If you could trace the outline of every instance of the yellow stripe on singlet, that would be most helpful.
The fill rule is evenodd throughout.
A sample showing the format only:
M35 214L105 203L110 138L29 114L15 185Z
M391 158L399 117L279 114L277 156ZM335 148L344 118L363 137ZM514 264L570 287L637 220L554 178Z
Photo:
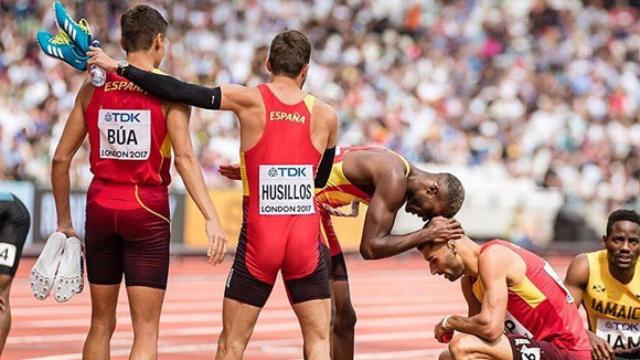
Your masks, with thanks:
M244 152L240 152L240 165L241 177L243 188L243 196L249 196L250 192L247 175L246 170L246 165L245 156Z
M153 73L159 74L163 75L168 76L170 75L156 68L154 68L150 71Z
M159 176L162 180L162 169L164 164L164 160L170 158L172 149L171 142L169 136L165 136L160 149L161 157L160 165L158 171Z
M508 290L518 296L530 306L534 308L546 300L546 296L526 275L522 282L514 286L508 287ZM478 277L472 287L472 291L474 295L479 302L482 302L485 292L484 287L479 277Z
M171 224L171 221L167 218L161 214L158 213L146 206L142 201L139 195L139 190L138 185L135 185L135 197L138 203L143 209L156 216L160 218L170 224Z
M348 205L355 201L365 204L369 204L367 200L349 192L341 189L340 186L345 185L354 186L349 180L344 173L343 164L343 160L334 163L329 178L325 187L317 192L320 192L318 199L321 203L325 203L335 207ZM384 148L378 148L388 151L400 159L403 163L405 167L405 178L409 175L411 170L410 163L402 156L391 150Z
M387 150L399 158L403 163L405 167L405 179L410 174L411 168L410 163L401 155L391 150L387 149Z
M315 101L315 97L311 95L306 95L304 99L304 102L310 114L312 113L312 111Z

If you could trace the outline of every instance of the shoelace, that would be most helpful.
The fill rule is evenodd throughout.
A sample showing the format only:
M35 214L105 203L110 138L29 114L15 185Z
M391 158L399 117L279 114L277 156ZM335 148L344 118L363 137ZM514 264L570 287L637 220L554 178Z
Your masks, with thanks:
M66 45L71 44L72 41L66 33L62 31L60 31L49 41L53 44L59 44Z
M84 31L91 36L92 34L91 30L88 23L86 19L82 18L77 23L78 26Z

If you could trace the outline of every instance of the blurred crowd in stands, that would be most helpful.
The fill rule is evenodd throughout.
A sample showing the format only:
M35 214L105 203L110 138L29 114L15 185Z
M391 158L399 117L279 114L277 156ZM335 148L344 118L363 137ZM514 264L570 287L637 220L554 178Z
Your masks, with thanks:
M264 64L270 39L284 28L300 29L310 37L313 47L311 70L304 89L337 107L341 123L340 140L341 145L375 144L391 148L415 162L473 166L499 166L513 178L531 177L540 187L560 191L566 198L566 208L580 209L595 202L603 212L618 206L637 206L640 189L640 29L637 1L521 0L515 1L481 0L206 0L162 1L152 0L145 2L161 10L169 22L169 51L161 69L183 79L206 85L237 83L251 86L269 80ZM76 93L86 75L44 55L34 42L35 33L43 28L56 32L50 0L0 0L0 180L29 180L48 187L51 157ZM219 164L238 161L238 125L231 113L194 110L191 121L192 136L210 188L232 186L217 174ZM119 59L124 56L119 46L119 16L134 1L104 0L62 1L77 18L85 17L108 53ZM80 149L72 170L74 187L85 188L90 180L87 145Z

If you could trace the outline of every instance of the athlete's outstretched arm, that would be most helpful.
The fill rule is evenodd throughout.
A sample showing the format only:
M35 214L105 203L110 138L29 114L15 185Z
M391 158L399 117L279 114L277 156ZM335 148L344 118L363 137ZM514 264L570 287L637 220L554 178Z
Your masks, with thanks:
M584 292L588 286L589 270L587 255L583 253L578 255L574 258L569 266L564 282L574 298L575 304L579 308L583 301ZM587 329L587 333L592 349L593 359L605 360L614 359L615 357L614 353L607 341L598 337L592 332Z
M477 336L491 342L497 341L503 333L504 323L506 316L508 297L507 275L508 271L514 264L514 252L503 246L495 246L488 249L480 255L479 266L479 277L485 290L480 311L477 315L469 317L465 317L453 315L447 318L447 328L453 330Z
M205 219L205 231L207 235L209 243L207 255L211 264L216 265L222 262L226 253L227 244L225 236L220 224L215 207L209 196L206 188L199 161L194 153L190 136L189 127L190 107L180 104L172 104L169 109L167 115L167 127L173 149L175 156L175 165L177 170L183 181L188 192L193 199Z
M208 87L182 81L169 75L146 71L129 64L122 75L154 96L168 102L185 104L205 109L239 111L242 107L255 101L247 92L245 87L238 85L224 85L217 87ZM102 49L92 47L88 54L91 58L87 64L96 64L107 71L113 72L117 71L118 66L116 61L109 57Z
M55 200L57 216L57 231L63 232L68 236L77 236L72 224L69 200L70 188L70 181L69 170L71 162L78 149L81 145L87 133L84 117L84 109L91 97L93 89L89 83L85 82L82 86L76 98L74 106L67 119L63 133L55 151L52 162L51 178L53 195Z

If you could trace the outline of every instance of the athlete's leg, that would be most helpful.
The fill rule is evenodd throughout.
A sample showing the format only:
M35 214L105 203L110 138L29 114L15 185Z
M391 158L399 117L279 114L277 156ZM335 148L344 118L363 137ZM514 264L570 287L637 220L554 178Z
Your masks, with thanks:
M438 358L438 360L453 360L453 358L450 353L449 350L445 350L441 352Z
M513 360L513 351L509 339L503 335L496 342L488 342L474 335L458 333L452 339L449 344L449 351L453 358L457 360L484 360Z
M332 297L332 320L331 331L332 359L337 360L348 360L353 359L354 347L354 333L356 321L356 314L351 302L348 279L336 280L331 281Z
M158 355L157 348L160 316L165 290L141 286L128 286L127 290L134 333L134 342L129 359L134 360L152 360L157 359Z
M331 315L331 296L328 269L328 250L319 240L316 227L316 242L302 246L295 246L295 241L289 241L287 254L282 271L285 284L293 308L298 318L302 331L304 343L304 357L309 360L324 359L329 359L331 352L330 337ZM300 273L295 273L313 263L317 264L308 275L300 277ZM300 237L299 240L314 239L313 232L305 237Z
M146 187L138 187L136 199L141 208L120 211L118 215L118 228L123 240L123 265L134 334L133 346L129 358L133 360L155 360L158 356L158 340L160 316L168 277L170 238L169 204L166 189L162 188L156 190Z
M16 197L13 203L5 204L4 223L0 225L0 299L4 305L4 311L0 311L0 355L2 354L5 343L11 327L10 290L13 278L18 268L22 253L22 251L30 226L30 215L24 204Z
M216 356L216 360L228 360L243 359L243 354L250 339L260 312L262 308L251 305L229 298L225 297L223 304L223 329L218 340L218 346Z
M87 275L90 285L92 307L91 324L83 349L83 360L102 360L110 359L110 340L116 327L116 311L118 295L123 272L122 257L122 245L121 238L114 233L114 226L115 210L101 206L90 188L87 197L85 232L85 251L87 271Z
M310 360L330 359L330 333L331 311L331 303L329 298L305 301L292 305L301 326L304 344L304 351L305 359Z
M331 320L331 354L333 360L349 360L353 359L354 347L354 335L356 319L355 311L351 302L346 264L344 258L338 238L332 223L331 217L326 210L319 206L321 219L321 232L325 245L329 246L329 256L327 257L329 273L329 277L331 281L332 315Z
M83 352L83 359L88 360L106 360L110 359L110 340L116 327L116 311L118 295L120 285L103 285L91 284L90 287L92 306L91 323L90 329L85 342Z
M2 302L4 307L4 311L0 311L0 355L1 355L8 335L11 327L11 312L9 299L11 283L12 283L12 276L4 274L0 275L0 299Z

